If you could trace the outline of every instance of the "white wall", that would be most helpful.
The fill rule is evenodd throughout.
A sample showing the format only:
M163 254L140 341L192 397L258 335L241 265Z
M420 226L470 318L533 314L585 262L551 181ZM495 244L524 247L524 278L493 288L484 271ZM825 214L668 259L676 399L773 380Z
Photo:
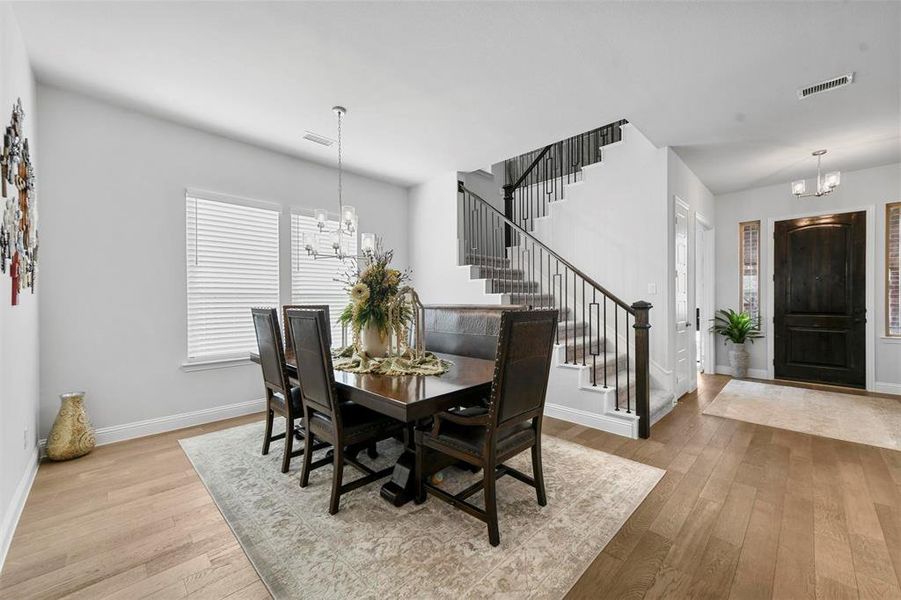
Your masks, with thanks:
M96 427L103 428L259 399L263 396L259 367L253 364L190 373L179 368L186 356L185 187L191 187L303 207L336 206L336 170L116 107L79 94L39 85L38 107L42 120L39 140L42 153L42 195L41 396L41 430L46 433L57 409L57 394L69 390L86 390L88 411ZM349 174L345 180L345 200L357 207L361 230L378 232L396 252L396 264L408 267L407 191L401 187ZM282 235L282 265L290 264L289 239Z
M603 162L584 168L582 181L564 188L565 200L550 204L548 217L536 219L534 234L556 252L627 303L645 299L655 307L650 310L650 351L658 379L666 379L671 368L668 301L670 290L667 262L667 149L657 148L631 124L623 127L623 142L603 148ZM612 313L607 318L612 323Z
M767 304L772 280L769 264L772 241L767 238L768 219L835 212L843 212L872 207L875 215L875 230L867 230L868 244L875 244L875 263L872 269L868 266L867 285L874 284L875 311L867 316L875 322L875 346L867 349L867 353L875 353L875 371L876 389L901 394L901 345L897 341L884 339L885 323L885 203L901 200L901 163L868 169L842 173L842 185L831 194L820 198L796 198L790 194L789 183L716 196L716 235L717 308L737 308L739 298L738 279L738 222L761 219L762 234L761 257L761 306L764 333L770 335L772 323ZM767 371L767 340L760 339L750 346L751 360L750 369ZM729 364L722 345L717 345L719 366Z
M410 262L413 272L413 281L422 302L426 304L481 304L496 303L500 301L500 295L489 296L485 292L485 283L480 280L470 280L468 267L459 266L458 213L457 172L445 172L410 189L409 231L410 239Z
M35 295L27 291L21 295L19 306L11 307L11 281L8 271L0 276L0 569L20 511L37 464L38 363L38 324L39 296L44 284L44 272L40 264ZM25 113L24 126L35 166L38 198L41 194L44 172L38 157L42 154L40 143L35 139L37 117L34 100L34 82L22 39L10 5L0 1L0 125L4 131L9 122L14 102L21 96Z

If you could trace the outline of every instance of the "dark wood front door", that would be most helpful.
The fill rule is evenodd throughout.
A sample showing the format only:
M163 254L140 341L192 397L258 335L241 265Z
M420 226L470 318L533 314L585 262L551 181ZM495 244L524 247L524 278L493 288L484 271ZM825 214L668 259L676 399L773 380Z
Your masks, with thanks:
M865 387L866 360L865 333L866 316L865 299L866 274L865 270L866 212L856 212L783 221L775 223L774 263L775 267L774 288L775 377L858 387Z

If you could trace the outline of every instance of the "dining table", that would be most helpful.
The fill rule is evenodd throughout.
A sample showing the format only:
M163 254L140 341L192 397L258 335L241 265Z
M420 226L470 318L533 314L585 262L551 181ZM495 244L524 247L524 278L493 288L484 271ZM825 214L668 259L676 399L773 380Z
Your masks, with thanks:
M409 425L408 431L415 427L425 427L435 414L453 407L474 405L489 397L495 364L493 360L436 352L437 356L452 363L443 375L399 375L363 374L333 370L337 392L341 400L349 400ZM395 463L391 478L380 489L381 497L397 507L413 499L415 491L415 448L411 435L406 435L404 450ZM285 349L285 367L291 382L297 382L297 369L293 349ZM425 474L429 475L453 463L443 461L438 457L432 457L426 464ZM251 353L250 360L260 363L259 354Z

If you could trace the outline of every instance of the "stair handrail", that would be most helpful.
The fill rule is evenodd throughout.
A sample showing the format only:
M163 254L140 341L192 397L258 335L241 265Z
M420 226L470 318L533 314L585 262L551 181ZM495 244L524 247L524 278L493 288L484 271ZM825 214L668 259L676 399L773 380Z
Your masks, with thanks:
M633 321L635 366L634 401L635 414L639 417L637 425L639 438L647 438L650 434L650 389L649 312L653 305L644 301L638 301L630 305L608 290L549 247L477 194L468 189L462 181L458 181L458 193L463 197L462 210L476 213L478 233L472 238L466 232L474 217L467 215L464 221L464 240L487 242L487 228L494 232L503 229L506 236L515 232L518 239L532 245L529 252L531 268L534 275L534 265L531 261L537 244L539 251L548 254L548 276L560 277L559 266L564 267L564 275L559 281L566 280L565 298L557 298L557 308L569 307L568 271L573 273L573 309L579 303L575 277L582 280L582 315L584 323L586 303L585 285L593 289L591 303L588 308L588 336L582 331L581 357L583 366L587 366L587 354L591 355L591 385L597 387L597 359L602 356L603 386L608 386L607 346L594 345L591 341L591 324L606 337L609 331L607 327L607 301L613 302L614 329L613 344L614 366L615 410L620 411L618 308L624 311L624 327L628 328L630 315ZM628 333L624 333L626 373L625 380L625 413L632 413L632 387L630 383L630 346ZM594 300L597 292L604 298L603 313L598 307L596 319L592 319L591 306L601 306ZM576 339L576 319L573 315L573 362L577 363L579 354ZM565 362L569 363L568 317L564 331ZM513 247L507 244L503 252L518 250L522 254L523 243ZM558 263L557 273L552 275L550 271L551 257ZM492 233L490 246L496 249L497 242ZM478 208L475 212L467 202L471 202ZM480 243L469 248L480 249ZM550 305L554 305L554 297L552 293ZM539 294L539 304L545 301ZM560 335L558 327L557 344Z
M595 288L607 298L634 316L636 311L632 306L615 295L553 250L540 240L507 217L500 211L483 198L466 187L463 181L458 181L458 192L468 194L483 203L487 209L495 214L508 226L537 245L541 247L557 260L583 279L587 283Z

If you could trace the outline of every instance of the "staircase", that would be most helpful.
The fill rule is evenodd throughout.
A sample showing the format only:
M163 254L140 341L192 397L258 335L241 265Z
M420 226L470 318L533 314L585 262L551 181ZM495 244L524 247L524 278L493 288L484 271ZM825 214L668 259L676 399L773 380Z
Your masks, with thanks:
M674 408L673 395L651 380L648 344L650 303L644 302L626 303L548 247L532 233L536 218L549 218L549 205L564 198L567 187L581 180L581 169L585 161L600 162L600 151L590 152L600 141L619 142L619 135L601 135L595 130L529 154L530 162L519 157L508 162L505 169L509 183L504 188L506 215L458 181L459 204L462 212L461 243L461 264L468 265L470 278L484 280L486 294L499 295L499 302L537 308L557 308L560 314L555 351L555 371L550 378L548 392L548 414L579 422L588 421L603 429L632 437L649 437L651 425ZM619 129L623 121L605 127Z

